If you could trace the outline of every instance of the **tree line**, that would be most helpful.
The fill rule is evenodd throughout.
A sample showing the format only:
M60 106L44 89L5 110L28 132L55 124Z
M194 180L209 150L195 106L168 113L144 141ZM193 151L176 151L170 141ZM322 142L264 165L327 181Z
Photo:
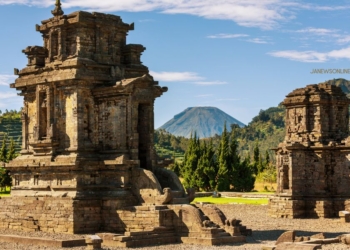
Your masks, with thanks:
M12 179L9 174L9 170L4 169L4 164L7 163L13 159L17 157L18 154L16 153L15 148L15 143L12 137L10 141L9 147L7 147L7 141L8 139L6 134L5 134L2 141L2 145L0 149L0 187L1 191L5 191L6 187L10 187L12 184Z
M183 178L183 186L195 188L197 190L211 191L215 190L220 191L234 191L245 192L253 190L255 181L257 177L262 178L268 182L274 181L275 169L271 163L268 151L265 152L265 158L261 155L257 141L254 148L254 154L252 158L248 155L241 157L238 151L238 143L235 129L228 132L225 123L223 132L217 145L214 145L213 138L206 140L198 140L196 133L189 139L189 144L184 156L183 162L175 161L171 168L176 174Z

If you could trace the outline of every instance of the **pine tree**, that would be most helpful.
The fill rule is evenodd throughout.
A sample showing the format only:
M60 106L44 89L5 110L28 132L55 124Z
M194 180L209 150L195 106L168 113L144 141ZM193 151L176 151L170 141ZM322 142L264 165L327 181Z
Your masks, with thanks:
M233 177L234 177L232 181L233 189L235 191L243 192L247 192L251 191L254 187L255 180L255 176L254 176L251 168L249 162L249 157L247 157L235 167L233 173Z
M207 190L215 190L217 182L218 165L216 159L215 151L213 145L213 140L211 139L208 144L206 149L205 156L205 166L203 171L206 176L207 176L208 180L208 186Z
M207 144L206 146L205 140L204 142L200 144L200 149L198 162L197 167L194 174L196 185L198 188L199 189L203 189L207 190L207 189L209 185L209 180L205 173L205 168L207 164L208 166L208 162L206 158Z
M17 155L15 149L15 143L12 137L10 140L10 144L9 149L7 153L6 160L6 162L8 162L14 159L14 157L15 159Z
M230 188L230 180L229 182L230 174L229 168L231 161L230 163L229 142L229 138L228 133L226 127L226 121L224 125L224 130L221 136L221 139L219 148L218 163L217 186L217 191L228 191Z
M253 160L252 169L254 174L257 175L259 171L258 164L259 166L260 154L258 142L257 140L254 146L253 156Z
M7 145L7 134L4 134L2 144L0 151L0 162L7 162L7 156L8 152Z
M260 153L259 154L258 168L258 172L259 174L263 172L265 168L264 162Z
M268 150L266 150L265 153L265 161L264 163L265 167L266 170L267 166L269 166L270 162L270 158Z
M240 161L240 157L238 153L238 143L236 139L236 134L234 129L232 130L231 131L229 147L229 159L230 157L229 164L229 180L231 184L233 183L234 175L235 168L239 167Z
M196 133L195 133L193 138L191 133L191 136L190 141L188 149L185 153L182 169L181 174L184 179L184 186L187 188L197 188L197 182L196 184L195 174L194 174L198 164L199 154L200 149L199 146Z
M12 159L11 157L15 157L14 144L13 139L11 140L12 144L12 149L10 150L12 151L8 151L7 146L7 134L4 134L3 140L2 142L2 146L0 150L0 162L5 163ZM1 189L7 188L5 187L7 186L11 186L12 179L9 175L9 171L2 167L1 165L0 170L0 185ZM10 156L9 154L11 152Z
M176 161L174 161L174 164L170 165L170 168L177 176L181 177L181 164Z

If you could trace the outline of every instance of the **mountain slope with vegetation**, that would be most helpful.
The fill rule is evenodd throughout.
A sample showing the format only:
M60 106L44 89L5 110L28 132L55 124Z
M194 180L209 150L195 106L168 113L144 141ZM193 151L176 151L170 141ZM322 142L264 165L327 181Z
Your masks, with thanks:
M198 138L205 138L214 136L216 134L221 135L223 131L223 126L226 120L226 124L236 124L240 127L246 126L244 124L236 119L217 108L213 107L190 107L182 112L174 116L174 118L170 120L160 127L160 129L163 129L174 135L178 136L182 136L188 138L196 131Z
M22 138L22 124L20 115L20 111L13 110L7 111L9 110L5 110L5 112L0 111L0 148L2 145L3 140L6 136L7 140L6 141L8 147L10 145L10 141L14 139L15 145L14 143L16 152L19 152L21 148Z

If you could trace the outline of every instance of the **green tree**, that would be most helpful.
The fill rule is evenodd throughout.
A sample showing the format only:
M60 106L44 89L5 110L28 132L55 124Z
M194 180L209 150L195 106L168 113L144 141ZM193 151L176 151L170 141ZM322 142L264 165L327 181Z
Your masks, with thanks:
M230 150L229 152L230 156L230 160L231 168L234 169L234 167L240 163L240 157L238 151L238 142L236 137L236 133L235 130L233 130L231 131L230 142Z
M208 166L208 160L207 162L206 156L207 146L205 141L204 141L198 146L200 146L199 155L197 166L194 173L195 182L198 189L203 189L207 190L207 188L209 185L209 180L206 174L205 173L205 168L207 164Z
M8 162L12 160L17 157L17 155L15 149L15 143L12 137L11 136L10 143L9 150L8 150L6 158L7 159L6 162Z
M265 167L265 166L264 162L260 153L259 154L258 169L258 173L260 173L264 171Z
M246 157L240 164L236 165L233 171L233 176L232 183L234 192L235 191L244 192L248 192L254 189L255 177L250 166L249 161L249 157Z
M205 151L203 162L204 168L203 172L207 177L209 186L204 189L211 190L215 190L217 182L218 165L216 159L215 150L213 145L213 141L211 138L206 148L206 153Z
M252 169L254 174L257 175L259 171L259 168L260 154L258 141L256 141L254 147L253 156L253 160Z
M170 165L169 164L169 168L178 176L181 176L181 164L176 161L174 161L174 163Z
M266 150L265 153L265 163L264 161L265 169L270 163L270 158L268 150Z
M220 147L219 145L218 162L217 184L217 190L220 191L226 191L230 189L230 173L229 169L231 165L229 149L229 136L226 127L226 121L224 125L224 130L221 136Z
M11 139L10 150L7 149L7 134L4 134L4 135L1 148L0 151L0 162L5 163L10 161L8 160L12 160L16 155L15 153L14 142L12 138ZM6 186L11 186L12 179L9 174L9 171L4 168L4 165L0 167L0 184L1 190L7 189L6 188Z
M0 162L7 162L8 153L7 144L7 134L5 133L3 137L2 144L0 151Z
M195 173L198 163L200 150L199 143L199 139L197 139L197 136L195 132L194 137L191 136L188 149L185 153L183 164L181 170L181 174L183 178L184 182L185 183L183 183L186 188L198 188L196 179L195 178Z

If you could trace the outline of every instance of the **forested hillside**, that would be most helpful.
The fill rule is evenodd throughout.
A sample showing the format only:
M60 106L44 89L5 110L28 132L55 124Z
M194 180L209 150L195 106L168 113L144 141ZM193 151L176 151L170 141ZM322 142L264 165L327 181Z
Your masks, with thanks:
M15 148L16 152L19 152L21 148L22 136L22 123L20 117L20 111L13 110L7 111L9 110L5 110L3 113L0 109L0 148L2 145L3 140L5 135L7 138L6 142L8 147L10 145L11 139L14 141Z

